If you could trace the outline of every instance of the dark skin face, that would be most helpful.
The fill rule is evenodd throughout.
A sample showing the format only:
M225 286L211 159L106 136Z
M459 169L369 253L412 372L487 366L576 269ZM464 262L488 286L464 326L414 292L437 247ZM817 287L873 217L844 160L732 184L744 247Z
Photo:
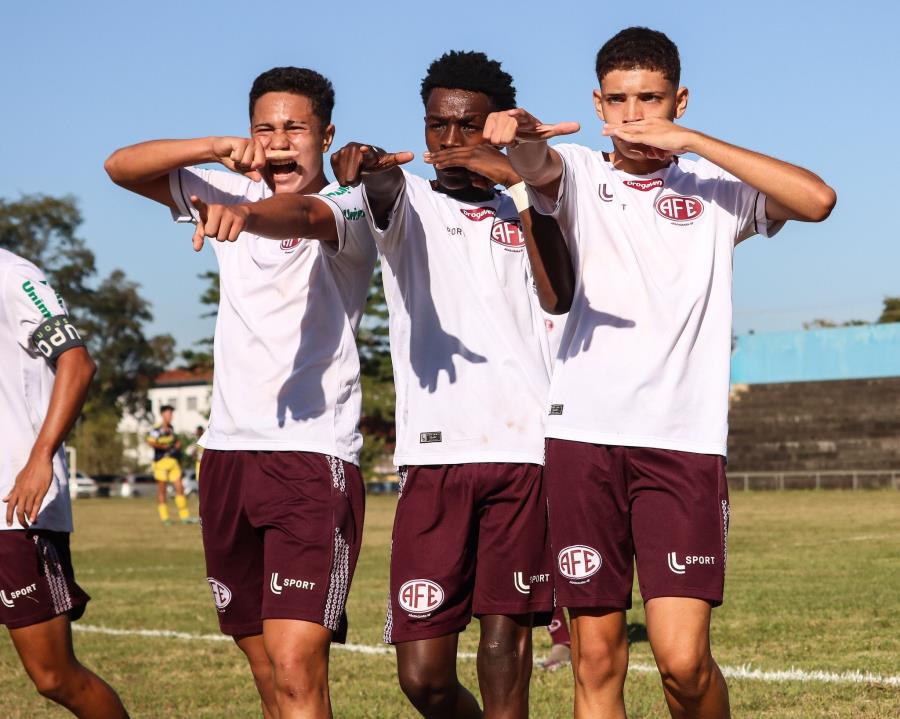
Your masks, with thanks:
M482 131L488 115L496 110L490 98L482 93L456 89L436 88L431 91L425 107L425 140L429 152L486 144ZM479 176L464 168L450 167L436 170L436 188L459 199L478 200L493 196L493 190L484 189L485 180L481 179L482 188L476 185Z

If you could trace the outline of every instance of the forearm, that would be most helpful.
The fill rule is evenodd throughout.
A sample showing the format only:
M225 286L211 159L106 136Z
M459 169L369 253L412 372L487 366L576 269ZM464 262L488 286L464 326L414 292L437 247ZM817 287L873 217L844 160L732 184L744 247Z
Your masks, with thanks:
M524 142L508 148L507 153L514 170L518 173L527 184L555 200L563 170L562 160L556 152L552 151L547 142Z
M815 173L795 165L721 141L695 131L692 140L687 146L687 151L698 154L764 194L784 210L778 214L785 216L773 216L770 211L770 219L794 219L817 222L825 219L834 207L836 196L833 190Z
M317 237L317 231L321 231L322 220L329 221L333 227L333 219L328 208L324 208L326 215L317 211L321 201L302 195L277 195L270 198L246 205L249 211L247 219L246 230L259 236L279 240L299 237L317 239L331 239Z
M97 367L84 348L76 348L63 353L58 359L55 379L46 416L31 451L32 456L51 457L57 450L71 429L80 413L89 387Z
M218 161L213 149L213 138L203 138L176 140L158 140L140 143L116 150L106 161L104 166L109 176L115 183L128 188L155 180L175 169L201 163Z
M372 212L375 223L379 228L384 229L388 223L388 217L405 185L405 180L402 171L398 166L386 171L366 174L362 178L362 183L365 189L367 199Z

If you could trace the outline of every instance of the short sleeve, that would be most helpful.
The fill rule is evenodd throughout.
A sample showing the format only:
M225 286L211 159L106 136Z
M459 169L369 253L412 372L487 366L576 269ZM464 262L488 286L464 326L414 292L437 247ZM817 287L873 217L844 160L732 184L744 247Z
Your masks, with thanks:
M175 169L169 173L170 193L176 206L171 212L174 221L184 223L197 221L197 212L190 202L190 196L197 196L202 202L228 205L260 200L268 195L262 182L255 182L244 176L229 172L192 167Z
M388 251L394 247L404 236L406 223L409 212L409 183L417 181L426 182L403 170L404 184L388 214L387 226L383 229L377 226L364 185L360 185L364 202L364 208L369 229L379 249L383 252Z
M559 221L564 221L573 214L575 189L573 167L578 146L570 144L562 144L551 147L562 160L563 168L559 186L558 194L555 200L547 197L530 186L526 186L533 207L538 213L550 216Z
M374 253L374 241L369 223L366 218L368 213L362 188L341 187L334 183L315 195L311 195L328 206L333 214L338 237L337 248L331 243L322 243L323 251L330 257L344 257L352 261L369 259Z
M697 167L702 171L714 171L717 184L718 204L734 215L737 223L734 241L736 244L757 234L767 237L773 237L784 225L784 221L774 221L767 218L766 211L766 195L722 169L705 161L701 161Z
M18 344L31 353L37 352L33 337L34 333L50 320L67 316L67 310L61 296L57 294L49 284L42 272L36 268L24 265L10 268L7 275L4 289L7 300L4 304L7 306L11 321L15 329L15 338Z

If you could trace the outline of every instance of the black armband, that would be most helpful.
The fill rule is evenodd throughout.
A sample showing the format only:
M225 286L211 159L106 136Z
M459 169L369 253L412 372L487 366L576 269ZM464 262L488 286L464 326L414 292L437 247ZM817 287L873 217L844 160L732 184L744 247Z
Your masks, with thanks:
M44 320L32 334L32 342L37 349L51 364L55 364L60 355L69 350L76 347L83 347L85 344L79 332L71 323L67 315L57 315Z

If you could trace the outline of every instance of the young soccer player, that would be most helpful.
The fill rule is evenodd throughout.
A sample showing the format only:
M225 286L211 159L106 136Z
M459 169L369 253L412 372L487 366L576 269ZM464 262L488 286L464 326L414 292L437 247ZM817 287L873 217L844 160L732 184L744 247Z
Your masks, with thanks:
M545 125L522 109L493 114L483 130L491 143L509 145L512 164L527 183L536 209L557 218L573 253L578 286L551 384L546 468L558 603L571 609L576 717L624 717L623 688L628 662L625 611L629 607L635 558L652 649L662 677L666 701L673 717L729 717L728 689L709 649L710 610L723 600L729 509L725 473L731 322L732 255L736 244L756 233L771 237L786 220L822 221L835 205L835 193L814 173L675 124L687 109L688 90L681 86L678 49L664 34L643 28L628 28L609 40L597 54L595 108L614 149L603 153L578 145L548 146L546 139L578 130L576 124ZM678 157L683 153L696 153L699 161Z
M160 409L160 423L154 426L147 437L147 441L154 451L152 467L157 485L159 519L165 524L171 524L167 503L167 490L169 482L173 484L175 491L175 503L182 523L191 523L191 518L183 488L181 467L179 461L181 450L181 445L172 425L174 409L171 405L163 405Z
M401 467L401 492L393 531L389 609L384 639L396 645L400 686L419 712L426 717L479 717L482 713L473 695L459 683L456 672L457 637L475 615L480 619L481 631L477 665L485 717L526 717L528 712L528 687L531 670L531 627L538 615L548 622L552 599L541 466L543 459L543 414L548 382L548 348L543 316L532 284L536 283L548 307L565 312L565 291L551 297L547 276L566 267L548 254L547 268L522 188L505 155L484 142L481 130L489 113L515 106L512 78L481 52L449 52L431 64L420 88L425 110L426 161L436 166L436 180L427 180L400 170L397 158L370 145L349 144L331 158L338 181L346 185L364 184L368 217L382 256L397 397L397 445L394 462ZM498 183L511 191L497 192Z
M77 661L72 644L71 622L81 617L90 598L75 581L68 539L73 527L63 440L77 419L96 368L76 328L71 323L64 303L34 264L4 249L0 249L0 339L0 408L6 420L0 438L0 495L5 503L5 521L0 526L0 624L5 624L23 665L39 692L83 719L115 719L128 716L113 688Z
M251 138L221 137L148 142L116 151L105 165L114 182L169 207L176 221L196 221L195 248L202 247L204 234L238 242L212 242L219 266L221 295L214 341L214 386L210 421L205 435L200 504L208 576L223 633L231 635L246 654L268 717L331 717L327 678L329 645L346 637L345 603L360 546L364 507L364 489L358 465L361 444L359 362L354 340L377 252L362 212L361 191L328 186L321 163L335 132L330 120L335 97L329 80L311 70L288 67L269 70L256 78L250 93ZM245 212L243 203L272 198L304 193L293 227L296 233L281 241L269 240L266 226ZM241 174L190 167L213 161Z

